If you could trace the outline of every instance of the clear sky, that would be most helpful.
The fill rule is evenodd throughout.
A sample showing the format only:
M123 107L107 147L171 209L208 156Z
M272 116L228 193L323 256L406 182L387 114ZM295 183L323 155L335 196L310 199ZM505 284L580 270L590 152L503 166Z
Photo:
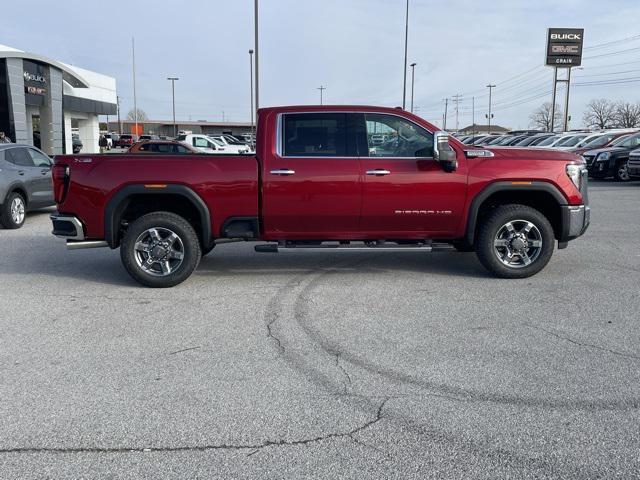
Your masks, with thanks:
M476 123L483 123L488 103L486 84L494 83L494 123L518 129L528 126L530 112L550 98L552 69L543 67L546 27L585 27L584 69L573 72L570 110L573 128L581 126L584 105L593 97L640 102L640 0L524 0L462 1L410 0L409 63L416 62L415 101L419 115L440 125L445 97L462 94L459 110L459 127L471 123L471 97L475 96ZM177 118L185 120L222 120L249 121L249 49L253 47L253 0L129 1L32 0L25 2L2 2L0 43L116 77L123 113L132 108L131 37L135 35L138 96L138 105L153 119L171 118L171 91L167 76L181 77L176 84ZM405 0L260 0L260 105L311 104L320 102L317 87L325 85L324 103L398 106L402 99ZM455 114L450 102L448 126L455 126ZM561 90L557 103L565 101Z

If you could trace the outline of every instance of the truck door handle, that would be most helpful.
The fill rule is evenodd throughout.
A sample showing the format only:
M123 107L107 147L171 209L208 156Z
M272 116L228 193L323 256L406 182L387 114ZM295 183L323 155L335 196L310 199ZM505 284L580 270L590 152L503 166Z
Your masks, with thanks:
M24 175L25 171L24 173L24 170L20 170L16 173L18 173L18 175Z
M366 173L367 175L371 175L380 176L388 175L392 172L390 170L382 169L376 169L372 170L367 170Z
M291 169L276 169L270 171L271 174L285 176L294 175L295 173L295 171Z

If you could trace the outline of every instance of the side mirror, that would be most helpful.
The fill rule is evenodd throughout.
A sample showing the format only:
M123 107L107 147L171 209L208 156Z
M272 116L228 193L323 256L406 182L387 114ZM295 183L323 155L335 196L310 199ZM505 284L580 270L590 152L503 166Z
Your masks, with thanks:
M434 159L440 163L444 171L449 172L454 172L457 168L457 158L455 150L449 145L449 134L443 131L439 131L434 134Z

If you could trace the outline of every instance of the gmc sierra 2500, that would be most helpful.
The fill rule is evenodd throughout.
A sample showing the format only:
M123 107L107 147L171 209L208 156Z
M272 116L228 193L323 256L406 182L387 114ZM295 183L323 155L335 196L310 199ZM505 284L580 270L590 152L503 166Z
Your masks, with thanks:
M284 249L367 250L372 252L430 250L447 243L462 251L475 251L481 263L498 277L521 278L535 274L548 263L557 240L559 249L585 232L590 215L587 197L587 172L582 160L574 154L534 148L467 147L417 116L400 109L356 106L303 106L260 109L259 113L256 155L57 155L52 173L58 213L52 216L54 235L67 239L69 249L103 246L120 249L122 262L130 275L145 286L168 287L184 281L216 243L241 240L270 242L256 245L257 252L277 252Z

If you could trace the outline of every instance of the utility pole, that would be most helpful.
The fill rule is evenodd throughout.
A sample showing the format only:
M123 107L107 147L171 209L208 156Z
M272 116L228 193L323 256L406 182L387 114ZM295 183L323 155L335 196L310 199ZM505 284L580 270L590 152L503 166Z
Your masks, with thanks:
M445 107L443 119L443 130L446 130L447 115L448 105L448 98L446 98L444 99L445 103Z
M122 135L122 126L120 114L120 98L121 97L117 96L117 109L118 125L119 135Z
M259 9L258 0L254 0L254 22L255 62L255 98L256 120L257 123L257 112L259 108L259 42L259 30L258 26L259 16Z
M174 138L178 137L177 136L177 129L175 111L175 81L179 80L179 78L177 77L168 77L167 80L171 81L172 87L172 98L173 120L173 124Z
M457 94L452 97L452 99L455 103L456 124L456 132L458 131L459 127L459 103L462 97L462 95L461 94Z
M570 91L571 71L570 65L567 69L566 88L565 104L564 113L564 126L563 130L564 132L568 131L568 122L569 116L568 112L569 108L569 95Z
M325 87L321 85L321 86L317 88L320 92L320 105L323 105L323 91L326 90L326 87Z
M406 6L405 29L405 34L404 57L404 65L403 88L403 92L402 107L405 111L406 103L406 88L407 66L407 62L408 40L408 28L409 20L408 22L409 10L409 0L406 0Z
M410 64L412 70L411 81L411 110L410 108L411 113L414 113L414 91L415 71L415 66L418 64L414 62L414 63Z
M475 136L475 98L476 97L472 96L472 135Z
M254 53L253 49L249 49L250 63L250 96L251 108L250 106L251 112L251 143L255 142L254 141L254 105L253 82L253 53Z
M134 105L134 110L135 130L134 135L138 136L138 111L137 106L136 83L135 59L135 46L134 37L132 37L132 57L133 79L133 83Z
M488 123L488 132L490 135L491 131L491 120L492 116L491 111L492 92L493 91L491 90L497 86L494 84L489 84L488 83L487 88L489 88L489 102Z

